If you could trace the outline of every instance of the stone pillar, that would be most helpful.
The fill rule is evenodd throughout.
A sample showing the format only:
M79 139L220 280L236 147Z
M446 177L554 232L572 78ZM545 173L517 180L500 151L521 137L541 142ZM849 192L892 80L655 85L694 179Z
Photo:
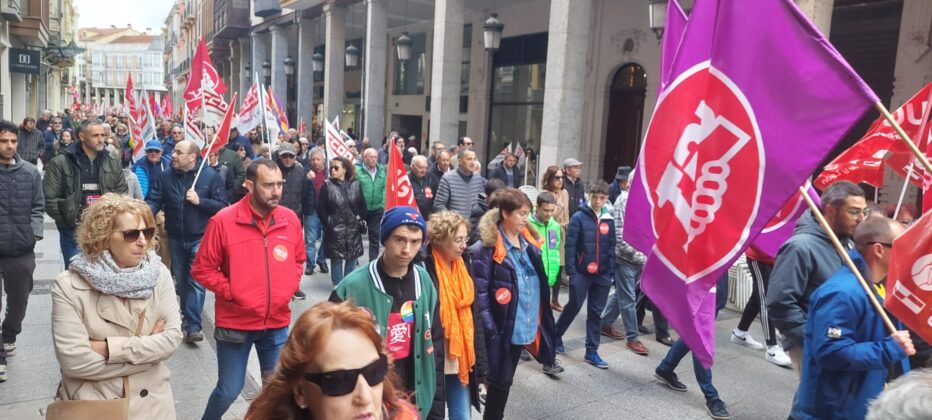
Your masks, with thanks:
M385 0L366 0L367 12L364 69L364 94L362 135L370 138L376 145L384 133L386 75L385 68L387 49L387 16Z
M831 23L833 11L834 0L795 0L800 9L805 13L820 31L828 38L830 33Z
M592 0L551 0L547 55L545 92L541 147L539 159L539 168L546 168L550 165L561 165L564 159L572 157L583 160L585 172L598 173L598 169L590 168L592 162L585 162L580 153L583 107L585 98L584 85L586 73L590 15L592 8Z
M314 51L314 28L311 19L298 19L297 27L298 33L298 54L296 66L296 77L297 121L292 122L297 128L303 118L307 126L310 126L313 114L314 76L312 58Z
M256 68L252 56L252 38L240 38L239 42L238 42L240 50L240 62L238 65L240 78L239 83L241 90L240 94L243 98L251 87L254 80L254 72ZM250 68L247 70L247 64Z
M283 107L287 107L287 76L285 70L284 61L288 54L288 42L285 28L274 25L270 27L271 41L271 89L282 104Z
M99 104L101 101L101 95L100 90L98 87L94 87L94 98L92 102L91 101L91 105L93 105L93 102L97 102Z
M242 98L245 94L245 93L242 89L240 82L240 74L241 68L240 64L241 58L240 53L241 49L238 41L232 41L230 44L230 61L229 65L230 73L230 98L232 101L232 96L234 92L239 93L239 97L238 101L241 102Z
M269 44L268 35L254 32L252 35L252 69L254 76L259 77L256 81L261 85L265 83L263 73L262 64L269 59Z
M464 11L463 0L436 0L435 4L430 93L431 97L430 110L430 144L434 141L442 141L447 144L454 144L458 134L460 87L463 51L463 15Z
M87 81L85 81L85 97L84 102L85 104L90 103L92 103L93 100L93 96L91 84Z
M345 7L328 4L323 9L326 21L325 47L326 52L324 74L324 113L323 118L330 120L341 115L344 97L345 47L346 42L345 35L345 23L346 11Z

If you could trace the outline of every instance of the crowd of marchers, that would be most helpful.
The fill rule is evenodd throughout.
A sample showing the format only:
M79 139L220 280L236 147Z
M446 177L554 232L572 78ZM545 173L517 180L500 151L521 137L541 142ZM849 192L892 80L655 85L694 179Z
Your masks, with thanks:
M0 120L0 275L7 305L0 335L0 382L7 380L6 364L14 360L36 266L35 243L42 239L45 214L55 221L65 268L52 285L51 333L62 376L53 402L77 411L85 401L121 401L132 418L176 418L167 361L182 342L197 345L205 339L201 316L207 291L213 292L218 379L202 418L220 419L242 392L251 350L257 354L264 385L245 416L250 419L470 419L474 409L487 419L504 418L518 363L534 359L547 376L562 375L563 336L585 304L585 362L601 370L610 366L598 353L602 338L621 340L635 355L648 356L644 335L670 347L654 374L673 391L688 391L674 371L689 351L639 286L647 256L623 239L631 167L620 167L611 182L581 180L582 162L572 158L543 169L538 184L529 157L504 152L490 163L484 178L470 138L424 145L393 132L375 142L348 134L353 158L327 158L326 145L292 129L271 140L255 129L243 134L233 128L228 144L206 155L173 120L162 120L156 137L135 148L124 117L68 113L25 119L20 126ZM752 247L745 252L754 287L730 342L763 353L765 361L799 372L800 385L788 411L790 418L929 418L930 345L905 329L891 335L812 212L798 220L794 234L773 258ZM911 223L916 211L906 208L895 221L867 202L860 186L842 180L822 191L820 212L882 302L893 240ZM414 197L413 205L386 208L386 168L393 146L403 158ZM305 298L300 279L317 271L329 275L333 288L329 301L316 304L292 322L291 301ZM712 371L693 358L695 377L712 419L731 418L712 380ZM728 275L718 281L718 310L725 306ZM754 339L749 329L759 314L765 345ZM358 265L368 243L367 263ZM654 325L643 322L650 309Z

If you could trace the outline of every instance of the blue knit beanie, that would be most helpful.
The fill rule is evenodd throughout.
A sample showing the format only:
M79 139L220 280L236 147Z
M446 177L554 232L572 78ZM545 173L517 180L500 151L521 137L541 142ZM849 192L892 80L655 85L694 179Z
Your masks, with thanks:
M422 231L422 236L426 235L426 225L424 219L416 208L408 206L398 206L390 209L384 213L380 227L380 241L383 245L394 230L402 225L410 225L418 227Z

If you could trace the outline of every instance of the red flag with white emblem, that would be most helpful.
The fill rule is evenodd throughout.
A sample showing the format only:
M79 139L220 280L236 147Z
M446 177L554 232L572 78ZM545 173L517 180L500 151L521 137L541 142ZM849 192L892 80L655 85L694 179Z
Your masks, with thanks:
M928 212L892 243L891 260L887 282L887 293L884 301L886 309L927 342L932 342L932 282L932 221L932 215Z
M417 208L415 201L412 187L404 166L403 160L397 147L389 147L389 160L386 181L386 189L385 210L398 206L409 206Z

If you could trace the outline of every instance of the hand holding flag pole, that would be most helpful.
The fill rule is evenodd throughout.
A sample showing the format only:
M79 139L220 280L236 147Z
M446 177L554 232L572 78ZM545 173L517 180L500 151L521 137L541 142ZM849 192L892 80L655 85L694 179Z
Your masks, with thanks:
M211 140L202 151L202 160L196 173L190 189L190 191L194 191L195 186L207 160L209 159L209 155L214 151L213 148L218 139L221 139L220 147L224 147L225 144L229 139L230 124L231 125L234 106L238 93L234 93L232 99L231 103L224 116L219 128L214 134Z
M808 205L813 215L826 232L837 251L844 261L847 267L851 270L866 293L872 305L877 311L890 334L897 334L898 330L891 321L883 307L876 297L870 286L864 278L831 228L827 221L823 216L820 209L816 205L803 185L800 189L800 194L804 199Z

